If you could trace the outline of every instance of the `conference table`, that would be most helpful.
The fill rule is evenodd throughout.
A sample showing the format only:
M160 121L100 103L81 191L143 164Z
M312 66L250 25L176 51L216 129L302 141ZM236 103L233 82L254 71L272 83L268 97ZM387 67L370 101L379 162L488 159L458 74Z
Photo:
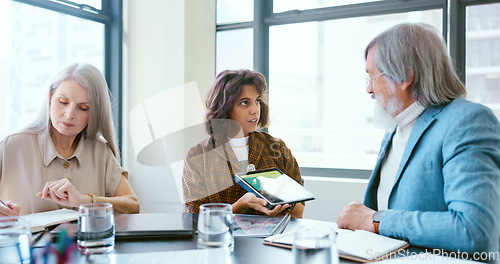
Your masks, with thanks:
M83 256L78 252L74 252L71 263L115 263L120 264L125 263L181 263L186 264L195 263L212 264L210 263L239 264L279 264L294 263L294 258L291 250L262 244L264 238L250 237L235 237L235 245L234 252L230 253L222 250L197 250L197 237L196 233L193 237L187 238L116 240L113 253L88 256ZM290 232L305 227L322 225L325 226L335 226L335 223L329 222L305 219L292 219L288 225L284 232ZM403 261L395 261L399 263L475 263L475 262L463 260L451 261L447 260L443 261L436 259L425 261L421 259L414 259L408 258ZM410 247L407 252L416 255L426 251L425 249L416 247ZM339 263L359 263L341 258Z
M235 243L234 252L229 257L229 261L227 258L222 262L236 264L265 264L294 263L293 255L291 250L263 244L263 238L251 237L235 237ZM197 246L197 235L192 238L184 239L144 241L117 241L115 245L115 252L119 254L122 253L136 253L170 251L195 250ZM292 219L283 232L288 232L293 231L303 226L324 225L331 226L335 226L335 223L322 221L299 219ZM344 261L342 258L340 263L357 263L350 261ZM195 252L190 251L191 254L195 254Z
M263 245L263 237L235 237L235 243L234 252L230 253L226 253L220 250L197 250L197 234L190 238L123 240L116 240L114 252L110 254L96 255L91 256L89 260L85 261L83 255L79 263L174 263L220 263L243 264L277 264L294 263L293 253L290 249L281 248L273 246ZM302 219L292 219L283 232L289 232L305 226L335 226L335 223L322 221ZM339 263L357 263L357 262L341 259Z

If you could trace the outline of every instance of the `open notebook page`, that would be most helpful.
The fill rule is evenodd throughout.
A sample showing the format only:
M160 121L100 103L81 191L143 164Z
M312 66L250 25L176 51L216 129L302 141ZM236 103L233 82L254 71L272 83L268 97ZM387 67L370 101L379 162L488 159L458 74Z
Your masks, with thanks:
M63 208L63 209L56 210L44 212L24 215L29 219L32 233L45 230L45 228L54 225L75 220L77 220L79 215L78 211Z

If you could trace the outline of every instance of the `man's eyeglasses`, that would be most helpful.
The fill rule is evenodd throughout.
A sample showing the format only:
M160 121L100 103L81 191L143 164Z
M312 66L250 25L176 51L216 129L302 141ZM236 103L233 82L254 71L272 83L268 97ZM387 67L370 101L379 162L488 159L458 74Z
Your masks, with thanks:
M382 71L382 73L380 73L376 75L375 76L370 78L367 74L366 79L366 83L369 88L371 85L371 81L385 74Z

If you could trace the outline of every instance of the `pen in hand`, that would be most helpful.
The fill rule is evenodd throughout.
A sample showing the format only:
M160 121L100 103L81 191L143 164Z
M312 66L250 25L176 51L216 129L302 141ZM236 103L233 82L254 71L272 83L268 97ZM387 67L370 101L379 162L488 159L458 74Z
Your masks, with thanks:
M1 198L0 199L1 204L5 205L4 206L8 207Z
M5 209L0 210L1 211L0 216L9 215L19 215L19 207L15 204L11 202L10 201L8 206L0 197L0 203L7 208L7 211L5 211Z

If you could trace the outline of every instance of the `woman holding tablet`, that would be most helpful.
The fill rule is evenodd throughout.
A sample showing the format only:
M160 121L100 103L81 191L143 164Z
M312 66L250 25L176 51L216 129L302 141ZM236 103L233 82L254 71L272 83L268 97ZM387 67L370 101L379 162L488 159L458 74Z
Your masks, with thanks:
M232 204L233 212L238 213L275 215L288 213L293 217L302 217L304 208L303 203L277 205L271 210L266 207L267 202L246 191L233 180L232 176L236 173L256 169L278 168L302 185L299 167L290 150L282 140L273 137L267 133L254 130L267 126L269 119L269 108L263 99L267 86L264 76L258 72L247 70L231 71L227 70L219 73L206 101L207 111L207 127L210 137L193 147L189 152L185 160L182 180L183 192L187 212L198 212L200 204L209 203L227 203Z

